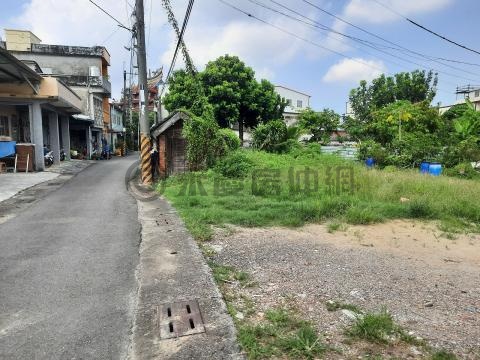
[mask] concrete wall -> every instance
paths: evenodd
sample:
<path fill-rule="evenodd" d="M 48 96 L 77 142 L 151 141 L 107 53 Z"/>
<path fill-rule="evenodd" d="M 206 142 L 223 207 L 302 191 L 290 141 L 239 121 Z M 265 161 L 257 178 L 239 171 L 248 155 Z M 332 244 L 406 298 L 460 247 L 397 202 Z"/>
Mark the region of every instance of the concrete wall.
<path fill-rule="evenodd" d="M 102 75 L 102 61 L 100 57 L 90 57 L 68 56 L 62 56 L 37 53 L 15 51 L 11 53 L 20 60 L 29 60 L 36 61 L 44 72 L 47 69 L 52 69 L 52 74 L 59 75 L 89 76 L 89 72 L 90 66 L 96 66 L 99 70 L 99 74 Z"/>
<path fill-rule="evenodd" d="M 6 46 L 7 50 L 12 51 L 31 51 L 32 44 L 37 44 L 42 41 L 30 31 L 16 30 L 11 30 L 5 29 L 6 42 Z"/>

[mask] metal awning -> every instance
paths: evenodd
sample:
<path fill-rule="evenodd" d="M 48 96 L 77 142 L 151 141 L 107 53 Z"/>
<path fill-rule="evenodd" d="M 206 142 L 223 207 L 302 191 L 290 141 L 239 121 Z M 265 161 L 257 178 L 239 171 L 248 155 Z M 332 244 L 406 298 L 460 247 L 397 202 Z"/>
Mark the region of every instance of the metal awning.
<path fill-rule="evenodd" d="M 0 83 L 25 82 L 29 83 L 34 82 L 38 83 L 42 79 L 41 75 L 37 73 L 31 69 L 26 65 L 11 54 L 6 50 L 0 47 Z"/>

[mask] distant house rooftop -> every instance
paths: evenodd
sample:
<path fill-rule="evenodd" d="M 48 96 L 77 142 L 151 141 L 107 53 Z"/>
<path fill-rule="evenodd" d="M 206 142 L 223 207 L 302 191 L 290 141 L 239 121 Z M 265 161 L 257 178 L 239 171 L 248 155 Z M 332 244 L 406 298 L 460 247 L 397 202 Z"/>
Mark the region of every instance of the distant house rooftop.
<path fill-rule="evenodd" d="M 102 46 L 96 46 L 90 47 L 78 46 L 60 45 L 42 44 L 40 39 L 30 31 L 26 30 L 19 30 L 5 29 L 5 42 L 7 50 L 15 52 L 29 52 L 41 54 L 47 54 L 65 56 L 71 56 L 102 57 L 110 66 L 110 55 L 106 48 Z"/>
<path fill-rule="evenodd" d="M 305 93 L 288 87 L 281 85 L 275 85 L 275 88 L 281 88 L 295 92 L 306 96 L 311 97 L 311 95 Z"/>

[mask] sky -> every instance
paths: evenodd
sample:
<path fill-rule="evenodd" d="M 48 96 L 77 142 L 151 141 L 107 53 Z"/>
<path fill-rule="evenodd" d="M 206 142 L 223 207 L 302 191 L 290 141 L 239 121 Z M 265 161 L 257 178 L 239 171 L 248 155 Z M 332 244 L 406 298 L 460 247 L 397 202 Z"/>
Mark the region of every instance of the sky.
<path fill-rule="evenodd" d="M 383 73 L 388 74 L 419 69 L 432 69 L 438 73 L 439 79 L 437 95 L 433 102 L 447 105 L 456 102 L 455 87 L 469 84 L 480 85 L 480 55 L 462 49 L 436 37 L 410 24 L 402 16 L 407 17 L 464 45 L 479 51 L 477 20 L 480 9 L 480 0 L 308 0 L 311 4 L 303 0 L 223 0 L 264 21 L 260 21 L 226 5 L 221 0 L 197 0 L 194 4 L 185 35 L 185 43 L 196 66 L 201 70 L 207 62 L 225 54 L 236 55 L 255 70 L 257 79 L 265 78 L 275 84 L 282 85 L 311 95 L 311 107 L 316 110 L 330 108 L 344 114 L 349 91 L 358 85 L 360 80 L 370 80 Z M 111 66 L 109 70 L 112 84 L 112 97 L 118 99 L 123 85 L 123 69 L 129 69 L 130 53 L 124 48 L 130 46 L 130 34 L 87 0 L 0 0 L 0 37 L 4 28 L 30 30 L 46 44 L 78 45 L 83 46 L 104 45 L 111 54 Z M 176 39 L 159 0 L 144 0 L 147 50 L 147 67 L 152 70 L 162 67 L 167 74 L 176 44 Z M 131 14 L 135 0 L 94 0 L 127 27 L 132 23 Z M 170 0 L 177 20 L 182 24 L 188 0 Z M 349 25 L 317 9 L 318 7 L 356 26 Z M 323 25 L 349 37 L 322 30 Z M 439 58 L 471 63 L 475 65 L 444 61 Z M 185 66 L 179 55 L 176 68 Z M 392 48 L 402 46 L 401 51 Z"/>

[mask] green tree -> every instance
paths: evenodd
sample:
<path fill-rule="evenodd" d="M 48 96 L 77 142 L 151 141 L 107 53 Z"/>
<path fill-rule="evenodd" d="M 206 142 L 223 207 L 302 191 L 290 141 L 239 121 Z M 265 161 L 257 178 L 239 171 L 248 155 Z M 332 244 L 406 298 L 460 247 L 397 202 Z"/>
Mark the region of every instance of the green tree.
<path fill-rule="evenodd" d="M 238 121 L 239 123 L 239 136 L 243 142 L 243 126 L 253 127 L 257 126 L 259 122 L 266 122 L 280 118 L 285 105 L 282 101 L 279 95 L 275 93 L 274 86 L 266 80 L 262 80 L 259 84 L 255 79 L 253 70 L 247 66 L 236 56 L 226 55 L 208 63 L 205 69 L 201 74 L 202 81 L 208 101 L 212 105 L 215 118 L 218 124 L 222 127 L 228 127 Z"/>
<path fill-rule="evenodd" d="M 431 108 L 427 102 L 422 102 L 414 104 L 407 100 L 402 100 L 390 104 L 372 113 L 372 121 L 365 127 L 365 132 L 371 138 L 385 146 L 395 139 L 401 140 L 403 135 L 407 133 L 421 133 L 436 134 L 441 127 L 441 122 L 436 108 Z"/>
<path fill-rule="evenodd" d="M 406 100 L 412 103 L 423 102 L 431 103 L 436 93 L 436 87 L 438 80 L 437 73 L 416 70 L 410 73 L 404 72 L 396 74 L 392 77 L 388 77 L 383 74 L 372 81 L 370 85 L 364 80 L 361 81 L 359 87 L 351 90 L 349 97 L 350 105 L 355 116 L 355 119 L 359 124 L 349 121 L 346 124 L 347 131 L 357 133 L 358 138 L 363 138 L 368 137 L 369 133 L 361 131 L 363 126 L 370 123 L 373 119 L 373 113 L 378 110 L 396 101 L 402 100 Z"/>
<path fill-rule="evenodd" d="M 203 72 L 192 74 L 182 70 L 174 72 L 172 77 L 169 81 L 169 90 L 163 100 L 165 108 L 170 112 L 175 110 L 182 109 L 188 110 L 197 116 L 202 116 L 206 113 L 212 113 L 218 125 L 223 128 L 227 128 L 237 122 L 241 125 L 253 128 L 261 122 L 265 123 L 272 120 L 280 119 L 286 104 L 275 91 L 273 84 L 266 80 L 256 81 L 253 70 L 242 62 L 238 57 L 226 55 L 209 62 Z M 243 126 L 240 126 L 240 138 L 243 138 Z"/>
<path fill-rule="evenodd" d="M 253 100 L 256 83 L 253 70 L 245 65 L 238 57 L 226 55 L 208 63 L 205 69 L 201 74 L 202 81 L 208 101 L 213 107 L 214 115 L 218 123 L 222 127 L 227 127 L 235 123 L 236 121 L 245 120 L 246 114 L 251 109 L 250 105 Z"/>
<path fill-rule="evenodd" d="M 262 79 L 255 88 L 253 100 L 249 107 L 251 111 L 245 119 L 245 125 L 248 127 L 256 127 L 260 121 L 264 123 L 274 120 L 282 119 L 283 112 L 287 104 L 285 100 L 280 97 L 276 92 L 273 84 L 267 80 Z"/>
<path fill-rule="evenodd" d="M 198 74 L 192 74 L 188 73 L 184 70 L 179 70 L 174 72 L 169 81 L 169 90 L 163 99 L 163 103 L 166 109 L 170 112 L 180 109 L 185 109 L 197 116 L 202 116 L 207 111 L 211 111 L 209 103 L 204 91 L 203 86 Z"/>
<path fill-rule="evenodd" d="M 340 115 L 334 111 L 328 108 L 324 109 L 320 112 L 316 112 L 309 108 L 302 111 L 299 116 L 299 126 L 307 132 L 312 134 L 311 141 L 318 142 L 328 142 L 330 138 L 331 133 L 335 131 L 338 128 L 340 120 Z"/>

